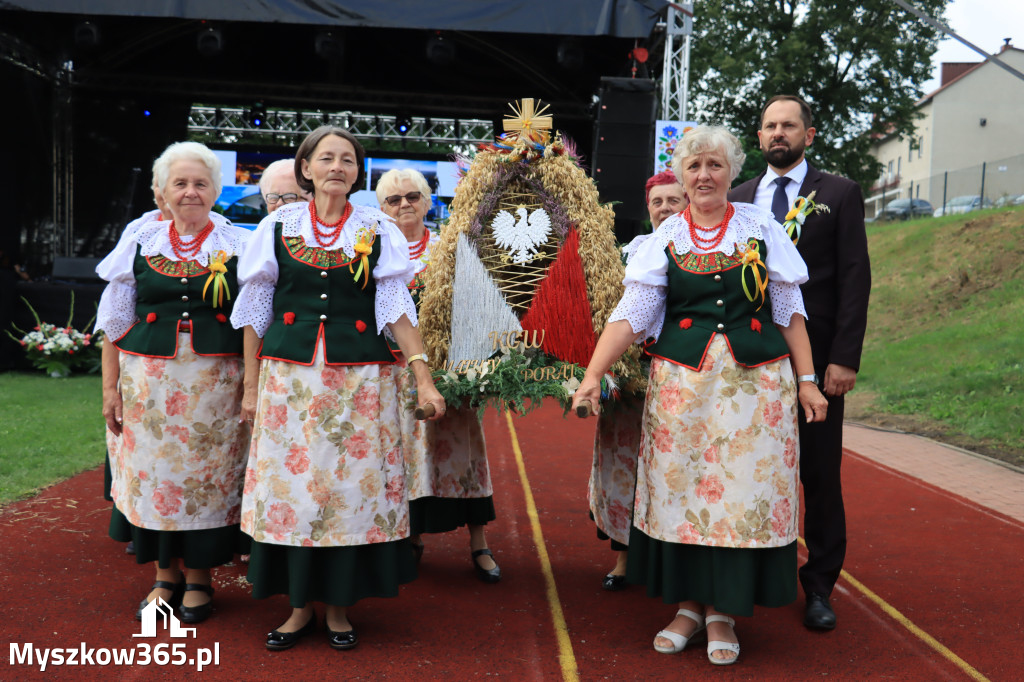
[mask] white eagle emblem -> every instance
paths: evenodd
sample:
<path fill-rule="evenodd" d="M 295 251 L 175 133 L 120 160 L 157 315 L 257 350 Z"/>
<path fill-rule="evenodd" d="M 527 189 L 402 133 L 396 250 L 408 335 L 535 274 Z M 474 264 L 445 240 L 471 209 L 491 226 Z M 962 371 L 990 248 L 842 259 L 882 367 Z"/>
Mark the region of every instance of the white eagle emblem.
<path fill-rule="evenodd" d="M 551 231 L 550 218 L 543 208 L 536 209 L 528 215 L 528 210 L 521 206 L 515 210 L 519 217 L 518 222 L 509 211 L 500 210 L 491 223 L 495 241 L 499 247 L 507 249 L 509 257 L 517 264 L 529 263 L 537 255 L 537 248 L 547 242 Z"/>

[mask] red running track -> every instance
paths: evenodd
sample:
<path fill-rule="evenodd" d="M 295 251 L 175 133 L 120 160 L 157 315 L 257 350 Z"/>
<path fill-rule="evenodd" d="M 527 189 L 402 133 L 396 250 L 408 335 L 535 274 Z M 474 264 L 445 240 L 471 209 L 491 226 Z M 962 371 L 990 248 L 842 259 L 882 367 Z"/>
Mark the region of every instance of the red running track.
<path fill-rule="evenodd" d="M 1020 584 L 1024 571 L 1024 525 L 848 452 L 843 472 L 851 538 L 846 570 L 833 599 L 840 625 L 831 633 L 811 633 L 802 627 L 802 600 L 781 609 L 762 609 L 736 625 L 743 651 L 736 666 L 719 669 L 708 664 L 702 642 L 673 657 L 657 653 L 650 647 L 654 634 L 671 620 L 675 608 L 647 597 L 640 586 L 611 594 L 600 589 L 600 580 L 615 560 L 606 543 L 598 542 L 587 514 L 586 493 L 594 420 L 563 419 L 559 408 L 551 405 L 514 421 L 514 437 L 504 416 L 490 411 L 485 420 L 499 519 L 488 527 L 488 538 L 505 575 L 499 585 L 480 584 L 473 576 L 465 531 L 429 537 L 418 580 L 403 589 L 398 599 L 362 601 L 349 612 L 362 641 L 350 652 L 331 651 L 322 633 L 307 638 L 289 652 L 267 652 L 263 646 L 264 633 L 284 621 L 289 609 L 284 596 L 257 602 L 250 598 L 241 565 L 215 570 L 216 611 L 191 640 L 172 639 L 162 629 L 153 641 L 132 637 L 141 631 L 132 614 L 152 581 L 152 568 L 139 566 L 105 535 L 110 505 L 102 500 L 102 468 L 86 472 L 0 511 L 2 601 L 0 605 L 0 643 L 6 647 L 0 679 L 267 679 L 438 680 L 494 677 L 515 680 L 664 680 L 721 675 L 747 680 L 906 680 L 1021 679 L 1024 675 Z M 115 648 L 183 642 L 190 657 L 199 648 L 219 647 L 219 663 L 198 674 L 188 666 L 49 666 L 47 670 L 11 661 L 11 646 Z M 514 445 L 517 440 L 537 513 L 532 522 Z M 551 568 L 547 575 L 535 539 L 538 527 Z M 555 610 L 564 615 L 564 630 L 556 624 Z"/>

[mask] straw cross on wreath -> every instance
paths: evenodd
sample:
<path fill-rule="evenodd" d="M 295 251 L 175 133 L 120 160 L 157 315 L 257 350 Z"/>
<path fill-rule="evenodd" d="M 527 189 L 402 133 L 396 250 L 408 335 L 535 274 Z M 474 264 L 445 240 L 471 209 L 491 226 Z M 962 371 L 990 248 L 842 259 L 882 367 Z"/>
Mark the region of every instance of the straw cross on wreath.
<path fill-rule="evenodd" d="M 503 121 L 503 131 L 512 132 L 518 137 L 524 137 L 533 141 L 538 141 L 547 136 L 543 131 L 550 130 L 553 126 L 553 117 L 549 115 L 542 115 L 550 106 L 545 104 L 535 112 L 534 98 L 523 98 L 519 106 L 514 103 L 509 104 L 515 115 L 506 115 Z"/>

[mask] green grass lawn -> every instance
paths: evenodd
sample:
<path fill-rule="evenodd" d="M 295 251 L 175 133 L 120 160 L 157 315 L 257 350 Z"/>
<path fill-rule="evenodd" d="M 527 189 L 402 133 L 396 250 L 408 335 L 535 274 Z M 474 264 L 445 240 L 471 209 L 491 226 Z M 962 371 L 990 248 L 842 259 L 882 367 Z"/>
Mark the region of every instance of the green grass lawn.
<path fill-rule="evenodd" d="M 28 495 L 41 488 L 79 472 L 102 464 L 105 456 L 104 425 L 101 413 L 102 406 L 101 381 L 99 375 L 76 375 L 62 379 L 51 378 L 41 373 L 0 373 L 0 505 Z M 103 493 L 97 488 L 96 495 Z"/>
<path fill-rule="evenodd" d="M 873 280 L 868 329 L 858 387 L 874 396 L 868 409 L 934 422 L 945 438 L 1016 464 L 1024 464 L 1024 277 L 1024 209 L 1009 209 L 870 226 L 869 235 Z"/>

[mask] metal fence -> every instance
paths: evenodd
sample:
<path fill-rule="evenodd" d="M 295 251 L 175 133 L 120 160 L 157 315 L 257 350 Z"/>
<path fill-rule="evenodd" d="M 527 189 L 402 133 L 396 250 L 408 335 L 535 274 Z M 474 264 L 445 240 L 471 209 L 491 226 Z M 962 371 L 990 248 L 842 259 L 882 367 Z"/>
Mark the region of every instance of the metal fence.
<path fill-rule="evenodd" d="M 898 199 L 914 199 L 914 215 L 923 215 L 928 212 L 965 212 L 965 206 L 971 209 L 1008 205 L 1024 205 L 1024 154 L 953 170 L 946 171 L 928 176 L 915 176 L 908 172 L 892 174 L 885 172 L 878 182 L 868 193 L 866 200 L 866 217 L 881 219 L 905 217 L 883 209 Z M 908 202 L 903 201 L 897 204 L 902 211 Z"/>

